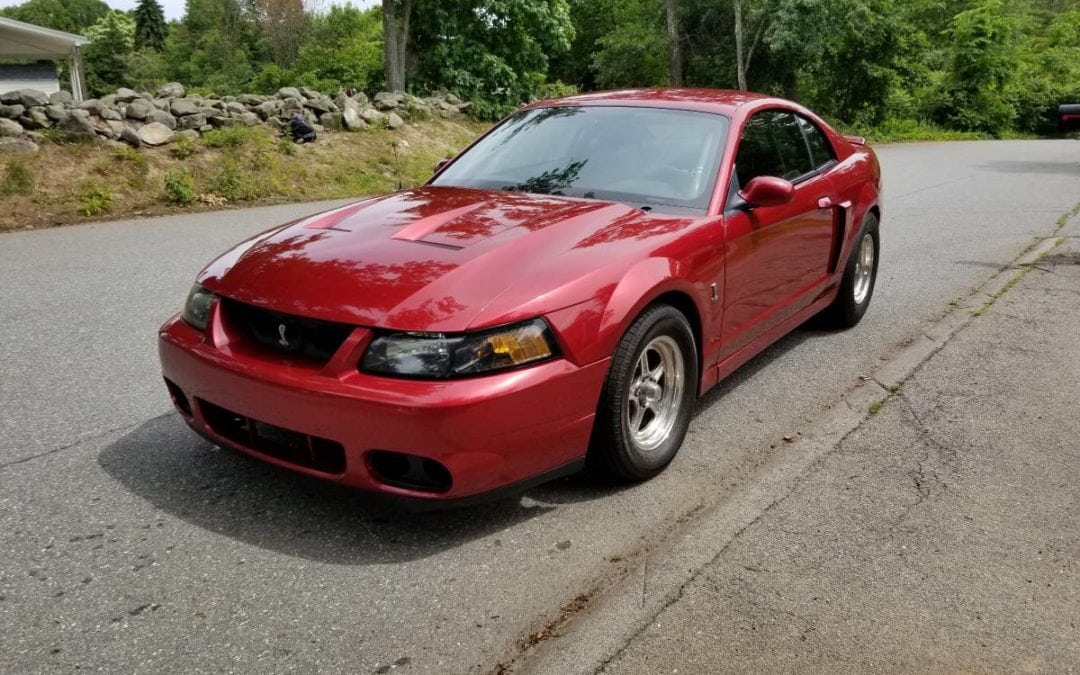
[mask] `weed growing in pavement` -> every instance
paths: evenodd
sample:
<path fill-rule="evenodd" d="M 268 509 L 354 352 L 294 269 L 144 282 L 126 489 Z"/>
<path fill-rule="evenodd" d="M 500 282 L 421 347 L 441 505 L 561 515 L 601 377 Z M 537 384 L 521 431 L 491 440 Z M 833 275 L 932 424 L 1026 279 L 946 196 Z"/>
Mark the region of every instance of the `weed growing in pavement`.
<path fill-rule="evenodd" d="M 881 399 L 871 403 L 869 407 L 869 413 L 872 415 L 876 415 L 883 409 L 887 402 L 887 399 Z"/>

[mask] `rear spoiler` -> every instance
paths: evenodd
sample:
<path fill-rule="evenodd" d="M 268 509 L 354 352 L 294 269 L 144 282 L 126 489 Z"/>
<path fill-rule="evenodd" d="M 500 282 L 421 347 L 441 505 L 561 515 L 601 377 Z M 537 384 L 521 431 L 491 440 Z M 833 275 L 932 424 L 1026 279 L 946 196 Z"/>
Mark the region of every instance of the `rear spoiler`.
<path fill-rule="evenodd" d="M 865 138 L 860 136 L 852 135 L 844 135 L 843 138 L 850 143 L 859 146 L 866 146 L 867 142 Z"/>

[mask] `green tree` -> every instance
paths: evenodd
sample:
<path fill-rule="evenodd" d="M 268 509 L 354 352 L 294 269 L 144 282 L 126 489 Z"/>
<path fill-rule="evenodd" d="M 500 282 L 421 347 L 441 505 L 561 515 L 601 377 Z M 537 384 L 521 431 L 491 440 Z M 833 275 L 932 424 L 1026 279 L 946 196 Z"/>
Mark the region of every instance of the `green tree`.
<path fill-rule="evenodd" d="M 135 30 L 135 21 L 125 13 L 117 11 L 110 11 L 84 33 L 90 43 L 83 49 L 87 87 L 90 93 L 95 96 L 105 95 L 126 82 L 126 60 L 133 50 Z"/>
<path fill-rule="evenodd" d="M 108 5 L 101 0 L 29 0 L 21 5 L 0 9 L 0 15 L 31 24 L 77 34 L 81 34 L 110 12 Z"/>
<path fill-rule="evenodd" d="M 238 0 L 187 0 L 185 14 L 182 20 L 172 24 L 166 41 L 165 54 L 170 67 L 170 78 L 192 86 L 236 92 L 243 90 L 263 63 L 270 62 L 260 50 L 260 30 L 249 6 L 242 5 Z"/>
<path fill-rule="evenodd" d="M 161 51 L 164 47 L 167 31 L 166 24 L 162 7 L 156 0 L 140 0 L 133 13 L 135 22 L 135 49 L 150 49 Z"/>
<path fill-rule="evenodd" d="M 1008 95 L 1008 89 L 1016 74 L 1017 56 L 1016 44 L 1019 33 L 1019 17 L 1007 9 L 1002 0 L 977 0 L 971 8 L 957 14 L 950 23 L 947 33 L 950 43 L 949 60 L 940 102 L 936 111 L 937 121 L 957 129 L 1002 133 L 1010 128 L 1016 116 L 1016 110 Z"/>
<path fill-rule="evenodd" d="M 532 97 L 546 80 L 550 64 L 549 55 L 569 50 L 574 33 L 567 0 L 462 0 L 453 4 L 435 0 L 416 0 L 413 34 L 420 86 L 431 89 L 443 87 L 474 100 L 476 112 L 485 117 L 498 117 Z"/>

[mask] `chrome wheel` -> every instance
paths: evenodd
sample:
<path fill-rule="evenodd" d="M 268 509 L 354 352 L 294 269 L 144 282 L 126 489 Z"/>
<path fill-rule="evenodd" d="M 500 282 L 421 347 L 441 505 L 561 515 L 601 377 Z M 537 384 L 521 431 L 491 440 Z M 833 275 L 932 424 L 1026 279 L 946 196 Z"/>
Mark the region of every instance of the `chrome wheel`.
<path fill-rule="evenodd" d="M 873 236 L 868 232 L 862 238 L 856 260 L 854 273 L 853 298 L 857 305 L 861 305 L 868 297 L 873 279 L 875 260 L 875 250 Z"/>
<path fill-rule="evenodd" d="M 630 384 L 625 409 L 625 417 L 630 439 L 634 447 L 645 455 L 652 453 L 666 441 L 677 421 L 685 384 L 685 367 L 682 353 L 678 344 L 672 337 L 662 335 L 649 342 L 642 351 L 637 361 Z"/>

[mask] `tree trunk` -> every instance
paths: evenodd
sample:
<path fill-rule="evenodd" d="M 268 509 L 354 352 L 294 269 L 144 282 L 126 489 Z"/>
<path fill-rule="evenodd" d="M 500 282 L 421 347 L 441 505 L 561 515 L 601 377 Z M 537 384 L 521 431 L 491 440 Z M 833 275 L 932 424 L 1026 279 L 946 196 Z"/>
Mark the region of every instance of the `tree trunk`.
<path fill-rule="evenodd" d="M 747 65 L 745 61 L 743 18 L 741 6 L 741 0 L 734 0 L 733 3 L 735 15 L 735 40 L 737 69 L 738 89 L 746 92 L 748 88 L 746 75 Z"/>
<path fill-rule="evenodd" d="M 383 0 L 384 44 L 384 56 L 387 87 L 390 91 L 403 91 L 406 87 L 406 75 L 408 39 L 410 34 L 410 24 L 412 0 Z"/>
<path fill-rule="evenodd" d="M 678 18 L 677 0 L 666 0 L 667 28 L 669 43 L 669 58 L 670 82 L 673 87 L 684 87 L 683 60 L 681 44 L 681 33 Z"/>

